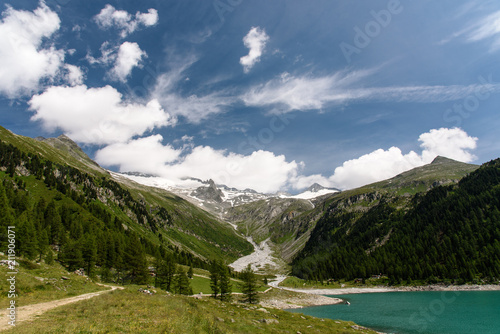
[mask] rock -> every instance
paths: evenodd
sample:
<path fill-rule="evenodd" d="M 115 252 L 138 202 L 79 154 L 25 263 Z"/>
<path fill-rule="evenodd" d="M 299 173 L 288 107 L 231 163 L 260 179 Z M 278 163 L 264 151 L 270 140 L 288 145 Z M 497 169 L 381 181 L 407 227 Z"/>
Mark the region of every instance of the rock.
<path fill-rule="evenodd" d="M 65 276 L 61 276 L 61 279 L 64 280 L 70 280 L 70 278 Z"/>
<path fill-rule="evenodd" d="M 215 319 L 220 322 L 224 322 L 226 321 L 222 318 L 218 317 Z"/>
<path fill-rule="evenodd" d="M 235 323 L 235 321 L 232 317 L 231 319 L 231 323 Z"/>
<path fill-rule="evenodd" d="M 266 313 L 271 313 L 269 311 L 264 308 L 260 308 L 256 310 L 259 311 Z"/>
<path fill-rule="evenodd" d="M 260 323 L 271 324 L 279 324 L 279 321 L 275 319 L 260 319 L 259 321 Z"/>

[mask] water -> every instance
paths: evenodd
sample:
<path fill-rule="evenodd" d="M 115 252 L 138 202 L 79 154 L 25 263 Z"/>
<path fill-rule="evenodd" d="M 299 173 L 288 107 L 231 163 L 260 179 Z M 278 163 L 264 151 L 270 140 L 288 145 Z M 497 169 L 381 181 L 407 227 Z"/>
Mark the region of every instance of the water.
<path fill-rule="evenodd" d="M 290 311 L 318 317 L 353 321 L 358 324 L 386 333 L 411 334 L 446 334 L 477 333 L 486 334 L 491 333 L 500 334 L 500 291 L 449 291 L 447 292 L 398 292 L 337 295 L 333 296 L 349 301 L 350 305 L 343 304 L 311 307 Z"/>

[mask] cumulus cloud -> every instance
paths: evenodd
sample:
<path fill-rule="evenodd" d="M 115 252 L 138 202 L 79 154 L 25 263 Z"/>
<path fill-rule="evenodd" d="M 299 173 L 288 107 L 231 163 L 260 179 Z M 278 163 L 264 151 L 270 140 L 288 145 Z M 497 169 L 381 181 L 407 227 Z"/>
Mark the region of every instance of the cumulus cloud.
<path fill-rule="evenodd" d="M 117 143 L 107 146 L 96 153 L 95 159 L 100 163 L 107 166 L 120 166 L 121 171 L 137 171 L 154 174 L 160 173 L 164 168 L 166 164 L 177 160 L 182 150 L 177 150 L 169 145 L 162 145 L 163 136 L 159 135 L 154 135 L 148 137 L 132 140 L 126 143 Z"/>
<path fill-rule="evenodd" d="M 109 74 L 112 79 L 118 80 L 122 82 L 126 82 L 127 77 L 130 75 L 134 67 L 141 66 L 141 60 L 148 55 L 141 49 L 137 43 L 125 42 L 120 45 L 116 58 L 114 67 L 110 70 Z"/>
<path fill-rule="evenodd" d="M 446 128 L 442 128 L 438 129 L 433 129 L 419 136 L 420 146 L 424 149 L 422 153 L 422 160 L 426 163 L 430 162 L 438 155 L 444 156 L 456 160 L 464 162 L 471 162 L 477 159 L 477 157 L 468 151 L 477 148 L 477 142 L 478 138 L 469 136 L 466 132 L 459 128 L 454 128 L 450 129 Z"/>
<path fill-rule="evenodd" d="M 400 149 L 396 147 L 392 147 L 387 150 L 379 149 L 356 159 L 345 161 L 342 166 L 336 168 L 333 175 L 329 179 L 332 185 L 341 189 L 349 189 L 390 178 L 398 174 L 413 168 L 424 164 L 422 158 L 416 153 L 412 151 L 404 155 Z"/>
<path fill-rule="evenodd" d="M 97 88 L 88 88 L 85 84 L 72 87 L 62 86 L 49 88 L 41 94 L 33 96 L 29 102 L 30 107 L 35 113 L 31 120 L 39 120 L 47 130 L 52 131 L 58 128 L 63 130 L 66 134 L 76 141 L 88 144 L 108 144 L 125 142 L 136 135 L 142 135 L 146 132 L 158 127 L 166 126 L 171 124 L 170 117 L 162 108 L 158 101 L 154 99 L 145 104 L 124 102 L 122 95 L 115 88 L 108 86 Z"/>
<path fill-rule="evenodd" d="M 95 21 L 101 29 L 108 29 L 114 27 L 120 30 L 120 36 L 123 38 L 137 30 L 141 25 L 146 27 L 155 25 L 158 21 L 158 13 L 156 9 L 150 8 L 147 13 L 136 12 L 135 16 L 123 10 L 118 10 L 108 3 L 94 18 Z"/>
<path fill-rule="evenodd" d="M 0 23 L 0 92 L 12 98 L 38 90 L 40 81 L 44 79 L 51 80 L 57 76 L 64 61 L 64 50 L 58 50 L 53 46 L 42 47 L 42 42 L 53 35 L 60 28 L 60 20 L 57 14 L 49 9 L 44 2 L 40 2 L 39 7 L 32 12 L 20 10 L 15 10 L 9 6 L 2 14 L 3 18 Z"/>
<path fill-rule="evenodd" d="M 83 84 L 84 79 L 84 75 L 81 69 L 78 67 L 74 65 L 68 64 L 64 64 L 64 68 L 66 71 L 65 78 L 69 85 L 74 86 Z"/>
<path fill-rule="evenodd" d="M 249 54 L 240 58 L 240 63 L 243 67 L 244 72 L 248 73 L 255 64 L 259 62 L 269 38 L 265 31 L 259 27 L 252 27 L 248 33 L 243 39 L 244 44 L 249 50 Z"/>
<path fill-rule="evenodd" d="M 157 135 L 112 144 L 99 150 L 96 155 L 96 161 L 106 166 L 118 166 L 121 172 L 134 171 L 154 174 L 170 180 L 172 184 L 178 184 L 187 177 L 194 177 L 202 179 L 212 179 L 217 183 L 240 189 L 252 188 L 262 193 L 273 193 L 280 190 L 294 189 L 299 190 L 306 188 L 315 183 L 325 186 L 349 189 L 361 186 L 393 177 L 398 174 L 431 162 L 438 155 L 465 162 L 472 162 L 475 158 L 469 151 L 476 147 L 477 138 L 469 136 L 466 132 L 458 128 L 449 129 L 441 127 L 420 135 L 419 140 L 422 151 L 418 153 L 411 151 L 405 155 L 398 147 L 392 147 L 387 150 L 379 149 L 355 159 L 347 161 L 335 169 L 333 175 L 326 177 L 322 175 L 304 175 L 302 172 L 305 166 L 303 162 L 287 161 L 285 156 L 261 150 L 245 155 L 219 150 L 206 146 L 194 146 L 188 137 L 189 144 L 178 148 L 162 144 L 163 136 Z"/>
<path fill-rule="evenodd" d="M 420 135 L 418 140 L 423 151 L 419 154 L 413 151 L 404 155 L 398 147 L 392 147 L 387 150 L 379 149 L 355 159 L 344 162 L 342 166 L 336 168 L 333 175 L 329 179 L 331 185 L 343 189 L 349 189 L 390 178 L 405 171 L 430 163 L 438 155 L 464 162 L 472 162 L 477 158 L 468 151 L 476 148 L 477 138 L 469 136 L 466 132 L 461 129 L 457 128 L 450 129 L 446 128 L 434 129 Z"/>
<path fill-rule="evenodd" d="M 242 155 L 215 149 L 207 146 L 185 147 L 177 150 L 168 145 L 161 145 L 162 136 L 152 136 L 150 137 L 112 145 L 106 147 L 97 152 L 95 161 L 107 166 L 119 166 L 120 171 L 136 171 L 153 174 L 167 178 L 175 183 L 187 177 L 194 177 L 202 179 L 212 179 L 219 184 L 223 184 L 241 189 L 252 188 L 262 193 L 274 192 L 286 186 L 290 178 L 296 174 L 298 165 L 295 161 L 287 162 L 283 155 L 277 156 L 271 152 L 263 151 L 256 151 L 249 155 Z"/>

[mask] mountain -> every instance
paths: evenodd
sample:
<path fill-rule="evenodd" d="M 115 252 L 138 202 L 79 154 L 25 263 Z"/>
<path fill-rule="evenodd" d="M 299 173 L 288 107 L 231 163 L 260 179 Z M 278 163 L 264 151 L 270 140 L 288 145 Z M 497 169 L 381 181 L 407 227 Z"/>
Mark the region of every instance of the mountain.
<path fill-rule="evenodd" d="M 71 220 L 88 221 L 83 230 L 105 239 L 106 231 L 120 238 L 132 232 L 140 239 L 146 251 L 152 255 L 160 247 L 166 250 L 182 253 L 186 262 L 188 258 L 199 262 L 211 259 L 220 258 L 232 261 L 251 252 L 253 248 L 251 244 L 234 231 L 232 226 L 219 220 L 214 216 L 176 195 L 163 189 L 144 186 L 118 174 L 109 172 L 99 166 L 93 161 L 68 137 L 34 139 L 16 135 L 0 126 L 0 174 L 9 201 L 22 201 L 27 208 L 26 219 L 42 230 L 46 231 L 51 242 L 57 240 L 55 245 L 60 248 L 69 234 L 71 240 Z M 51 227 L 49 223 L 39 224 L 34 217 L 37 205 L 46 208 L 49 203 L 55 211 L 55 225 Z M 11 216 L 16 219 L 19 212 L 15 211 Z M 95 233 L 90 231 L 91 227 L 97 229 Z M 103 245 L 101 252 L 108 246 Z M 102 252 L 99 256 L 105 257 Z"/>
<path fill-rule="evenodd" d="M 140 184 L 165 189 L 208 211 L 217 216 L 222 217 L 228 209 L 258 201 L 275 198 L 288 199 L 302 199 L 311 200 L 340 190 L 333 188 L 326 188 L 319 185 L 315 184 L 302 193 L 294 195 L 284 192 L 279 192 L 272 194 L 264 194 L 248 188 L 243 190 L 229 187 L 225 185 L 215 184 L 214 180 L 203 181 L 199 179 L 191 177 L 185 179 L 180 182 L 174 182 L 166 178 L 133 172 L 121 173 L 122 176 L 130 179 Z"/>
<path fill-rule="evenodd" d="M 288 197 L 299 199 L 313 199 L 318 197 L 323 196 L 337 192 L 341 191 L 340 190 L 335 188 L 327 188 L 322 186 L 317 183 L 315 183 L 312 185 L 303 192 L 297 195 L 291 196 Z"/>
<path fill-rule="evenodd" d="M 432 163 L 403 173 L 390 179 L 354 189 L 341 192 L 337 189 L 325 188 L 318 184 L 314 184 L 301 194 L 289 197 L 284 196 L 265 199 L 233 207 L 225 211 L 224 219 L 236 225 L 239 231 L 245 235 L 251 236 L 257 243 L 268 239 L 277 256 L 290 263 L 307 244 L 314 245 L 317 240 L 311 236 L 331 232 L 317 227 L 325 216 L 351 214 L 353 222 L 371 208 L 377 205 L 383 197 L 391 197 L 399 206 L 406 207 L 411 201 L 412 194 L 425 192 L 438 185 L 456 183 L 464 176 L 478 168 L 478 166 L 462 163 L 438 156 Z"/>
<path fill-rule="evenodd" d="M 335 195 L 323 203 L 323 214 L 316 224 L 307 243 L 293 261 L 293 274 L 303 278 L 314 280 L 368 278 L 372 275 L 386 274 L 393 283 L 416 280 L 430 282 L 441 280 L 458 283 L 477 281 L 496 282 L 500 276 L 500 158 L 480 167 L 461 163 L 446 158 L 438 157 L 430 164 L 401 174 L 391 179 Z"/>

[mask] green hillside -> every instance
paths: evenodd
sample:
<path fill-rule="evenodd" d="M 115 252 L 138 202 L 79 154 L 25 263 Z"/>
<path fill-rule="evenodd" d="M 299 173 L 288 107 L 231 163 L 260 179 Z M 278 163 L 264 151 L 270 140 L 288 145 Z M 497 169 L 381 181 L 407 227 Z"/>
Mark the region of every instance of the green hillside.
<path fill-rule="evenodd" d="M 132 238 L 138 238 L 146 254 L 174 252 L 182 263 L 194 262 L 200 264 L 209 259 L 221 258 L 229 262 L 252 251 L 252 246 L 243 238 L 236 234 L 230 225 L 220 222 L 213 216 L 175 195 L 160 189 L 143 186 L 126 179 L 116 179 L 86 156 L 76 144 L 66 137 L 38 140 L 16 135 L 0 126 L 0 196 L 5 214 L 0 222 L 2 226 L 13 222 L 19 225 L 21 232 L 31 235 L 21 240 L 36 238 L 29 247 L 36 247 L 42 240 L 60 255 L 69 249 L 85 253 L 83 248 L 97 244 L 97 260 L 93 260 L 99 267 L 103 264 L 108 253 L 122 252 Z M 5 246 L 3 238 L 0 243 Z"/>
<path fill-rule="evenodd" d="M 471 172 L 457 183 L 437 182 L 435 177 L 452 179 L 460 176 L 459 163 L 440 158 L 435 163 L 403 174 L 390 180 L 352 191 L 350 196 L 344 193 L 330 198 L 323 217 L 319 220 L 307 244 L 293 262 L 293 275 L 310 280 L 367 278 L 372 275 L 387 274 L 393 284 L 415 280 L 431 282 L 446 280 L 457 283 L 475 281 L 496 281 L 500 276 L 500 159 L 490 162 Z M 416 184 L 415 179 L 430 191 L 413 195 L 407 191 L 408 184 Z"/>

